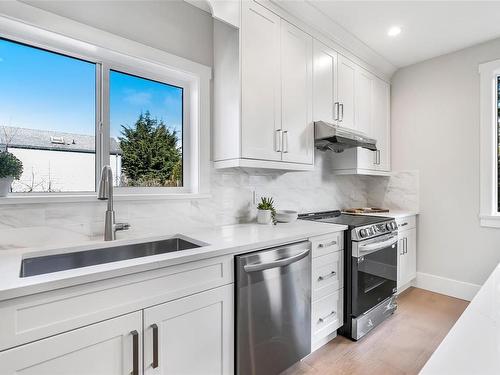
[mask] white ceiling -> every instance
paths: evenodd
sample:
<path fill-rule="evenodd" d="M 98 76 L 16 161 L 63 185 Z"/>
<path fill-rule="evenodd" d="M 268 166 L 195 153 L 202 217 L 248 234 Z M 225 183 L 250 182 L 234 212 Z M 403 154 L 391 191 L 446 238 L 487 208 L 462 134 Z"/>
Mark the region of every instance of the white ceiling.
<path fill-rule="evenodd" d="M 343 1 L 307 0 L 311 5 L 359 39 L 394 65 L 400 67 L 408 65 L 492 39 L 500 36 L 500 1 Z M 395 24 L 402 28 L 401 34 L 392 38 L 387 35 L 387 29 Z"/>

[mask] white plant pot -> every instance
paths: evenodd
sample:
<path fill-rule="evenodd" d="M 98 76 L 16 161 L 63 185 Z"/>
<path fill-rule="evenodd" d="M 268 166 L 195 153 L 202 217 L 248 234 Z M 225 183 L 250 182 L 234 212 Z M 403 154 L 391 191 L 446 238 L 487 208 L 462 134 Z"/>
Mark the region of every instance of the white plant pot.
<path fill-rule="evenodd" d="M 3 177 L 5 178 L 0 178 L 0 197 L 6 197 L 10 191 L 11 186 L 14 179 L 13 177 Z"/>
<path fill-rule="evenodd" d="M 257 222 L 260 224 L 271 224 L 272 222 L 272 214 L 271 210 L 262 210 L 258 209 L 257 216 Z"/>

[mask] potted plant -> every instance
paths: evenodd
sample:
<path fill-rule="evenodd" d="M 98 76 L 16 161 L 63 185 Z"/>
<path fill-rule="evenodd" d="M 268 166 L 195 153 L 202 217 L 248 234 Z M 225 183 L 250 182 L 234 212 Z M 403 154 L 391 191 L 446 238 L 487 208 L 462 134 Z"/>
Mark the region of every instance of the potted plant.
<path fill-rule="evenodd" d="M 257 222 L 260 224 L 272 224 L 270 223 L 276 224 L 276 220 L 275 218 L 276 212 L 274 206 L 274 202 L 272 198 L 262 197 L 260 202 L 257 207 L 258 210 L 257 215 Z"/>
<path fill-rule="evenodd" d="M 23 171 L 23 166 L 21 161 L 15 156 L 11 153 L 7 151 L 2 151 L 0 154 L 0 197 L 5 197 L 9 193 L 12 183 L 14 179 L 19 179 Z"/>

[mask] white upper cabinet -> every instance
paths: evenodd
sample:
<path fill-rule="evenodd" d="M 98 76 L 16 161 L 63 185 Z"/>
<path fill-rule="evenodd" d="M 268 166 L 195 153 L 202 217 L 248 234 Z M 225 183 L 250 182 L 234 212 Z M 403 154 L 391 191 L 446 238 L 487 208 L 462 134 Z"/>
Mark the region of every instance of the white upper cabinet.
<path fill-rule="evenodd" d="M 354 128 L 359 131 L 364 133 L 371 137 L 375 135 L 373 130 L 373 97 L 374 77 L 368 72 L 358 68 L 355 73 L 355 89 Z"/>
<path fill-rule="evenodd" d="M 333 52 L 327 53 L 328 49 L 322 48 L 319 44 L 315 44 L 314 55 L 314 121 L 323 120 L 363 133 L 377 141 L 377 152 L 361 148 L 351 148 L 335 155 L 333 159 L 334 173 L 339 174 L 359 174 L 386 175 L 390 170 L 390 85 L 366 70 L 339 54 L 337 61 L 337 71 L 333 68 L 332 74 L 327 73 L 334 61 Z M 333 102 L 333 107 L 329 108 L 328 103 Z M 339 110 L 337 114 L 337 102 Z"/>
<path fill-rule="evenodd" d="M 281 160 L 280 140 L 281 134 L 281 90 L 280 67 L 280 18 L 273 13 L 258 4 L 251 2 L 244 6 L 242 17 L 241 43 L 242 47 L 241 55 L 242 63 L 241 71 L 242 89 L 242 115 L 241 119 L 242 145 L 242 157 L 250 159 L 275 160 Z"/>
<path fill-rule="evenodd" d="M 313 92 L 312 71 L 312 37 L 285 21 L 281 19 L 281 59 L 282 127 L 282 157 L 284 161 L 296 163 L 312 164 L 314 151 L 314 131 L 312 119 L 312 96 Z"/>
<path fill-rule="evenodd" d="M 314 40 L 313 78 L 313 85 L 314 89 L 313 96 L 313 111 L 314 121 L 323 121 L 331 123 L 337 123 L 339 104 L 337 98 L 337 65 L 338 57 L 337 52 L 333 50 L 316 40 Z"/>
<path fill-rule="evenodd" d="M 214 22 L 214 99 L 213 154 L 215 168 L 249 167 L 291 170 L 309 170 L 313 168 L 314 156 L 314 129 L 312 119 L 313 71 L 312 37 L 284 20 L 258 3 L 251 1 L 243 1 L 241 12 L 241 26 L 239 30 L 218 22 Z"/>
<path fill-rule="evenodd" d="M 377 141 L 378 157 L 377 169 L 381 171 L 385 171 L 389 172 L 391 170 L 390 157 L 390 137 L 391 133 L 390 124 L 390 85 L 386 82 L 379 79 L 375 79 L 373 89 L 373 124 L 374 136 Z"/>
<path fill-rule="evenodd" d="M 338 55 L 338 91 L 339 113 L 339 125 L 347 128 L 356 129 L 355 118 L 355 93 L 356 71 L 356 66 L 353 62 L 341 55 Z"/>

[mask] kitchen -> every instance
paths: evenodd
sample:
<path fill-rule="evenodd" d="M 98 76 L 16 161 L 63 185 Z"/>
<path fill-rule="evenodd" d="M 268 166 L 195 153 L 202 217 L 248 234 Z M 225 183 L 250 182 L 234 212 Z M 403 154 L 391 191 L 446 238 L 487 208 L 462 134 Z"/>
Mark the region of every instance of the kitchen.
<path fill-rule="evenodd" d="M 369 373 L 498 373 L 494 329 L 486 347 L 464 345 L 476 315 L 487 316 L 495 328 L 495 268 L 498 263 L 496 157 L 496 116 L 490 105 L 498 102 L 496 83 L 500 45 L 494 19 L 497 3 L 462 2 L 428 4 L 404 3 L 249 1 L 27 1 L 0 2 L 0 71 L 3 90 L 0 124 L 0 145 L 11 167 L 6 193 L 0 200 L 0 373 L 183 374 Z M 162 163 L 146 164 L 164 149 L 163 139 L 173 144 Z M 401 355 L 388 356 L 371 349 L 381 342 Z M 468 27 L 462 25 L 463 15 L 474 15 Z M 144 137 L 140 148 L 130 147 L 139 136 Z M 460 366 L 450 354 L 460 353 Z M 472 360 L 481 351 L 481 364 Z"/>

